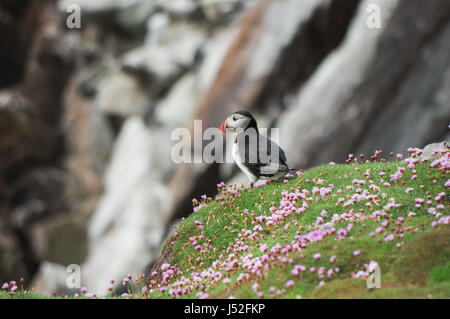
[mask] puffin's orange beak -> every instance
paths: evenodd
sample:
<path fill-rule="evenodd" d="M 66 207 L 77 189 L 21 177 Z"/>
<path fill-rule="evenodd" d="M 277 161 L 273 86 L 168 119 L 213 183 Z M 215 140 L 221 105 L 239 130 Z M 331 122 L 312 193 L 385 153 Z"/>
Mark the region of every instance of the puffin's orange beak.
<path fill-rule="evenodd" d="M 226 133 L 226 126 L 225 128 L 227 120 L 227 118 L 222 124 L 220 130 L 222 135 L 225 135 Z"/>

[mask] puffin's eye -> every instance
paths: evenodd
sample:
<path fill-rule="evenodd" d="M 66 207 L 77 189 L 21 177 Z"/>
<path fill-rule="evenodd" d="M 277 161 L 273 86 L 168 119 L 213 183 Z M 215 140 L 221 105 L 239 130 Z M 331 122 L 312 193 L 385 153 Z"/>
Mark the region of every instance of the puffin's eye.
<path fill-rule="evenodd" d="M 232 119 L 234 121 L 236 121 L 237 120 L 235 116 L 233 116 Z"/>

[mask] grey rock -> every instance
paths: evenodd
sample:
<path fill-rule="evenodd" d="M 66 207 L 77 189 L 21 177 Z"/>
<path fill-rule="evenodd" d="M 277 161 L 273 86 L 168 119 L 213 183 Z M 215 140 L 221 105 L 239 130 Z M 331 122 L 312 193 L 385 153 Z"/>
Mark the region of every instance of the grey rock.
<path fill-rule="evenodd" d="M 68 294 L 72 295 L 78 292 L 79 294 L 79 288 L 69 289 L 66 282 L 69 274 L 67 271 L 67 268 L 62 265 L 53 263 L 46 262 L 42 262 L 40 265 L 38 270 L 31 283 L 31 287 L 38 293 L 49 296 L 53 294 L 60 295 L 64 294 Z"/>
<path fill-rule="evenodd" d="M 281 118 L 277 125 L 281 130 L 281 145 L 287 153 L 290 166 L 302 168 L 312 166 L 323 162 L 345 160 L 347 153 L 353 153 L 367 133 L 367 126 L 377 121 L 377 117 L 382 118 L 384 112 L 389 113 L 389 105 L 395 105 L 395 99 L 390 99 L 399 87 L 408 82 L 408 71 L 416 57 L 412 56 L 407 59 L 398 59 L 402 51 L 407 56 L 412 52 L 418 52 L 426 39 L 432 35 L 435 28 L 445 17 L 446 11 L 419 1 L 365 1 L 360 4 L 359 10 L 342 45 L 325 60 L 302 88 L 290 108 Z M 369 29 L 366 24 L 367 17 L 366 8 L 371 3 L 377 3 L 381 9 L 381 29 Z M 407 19 L 412 12 L 421 12 L 420 23 Z M 374 137 L 383 135 L 384 125 L 368 135 Z M 360 150 L 366 152 L 369 148 L 377 148 L 383 145 L 369 143 Z M 403 37 L 407 29 L 409 35 L 415 28 L 414 37 Z M 393 134 L 383 138 L 389 144 Z M 391 118 L 390 127 L 396 126 L 397 122 Z M 441 2 L 441 5 L 448 7 L 448 3 Z M 411 21 L 410 25 L 404 22 Z M 424 85 L 419 81 L 419 85 Z"/>
<path fill-rule="evenodd" d="M 164 199 L 167 194 L 167 188 L 153 180 L 138 185 L 129 193 L 127 198 L 121 197 L 121 205 L 115 210 L 120 209 L 119 213 L 109 225 L 110 229 L 99 237 L 91 239 L 90 253 L 86 261 L 82 266 L 86 286 L 94 293 L 105 294 L 109 282 L 112 278 L 119 283 L 128 274 L 136 276 L 145 271 L 146 266 L 157 258 L 160 248 L 161 241 L 165 230 L 165 225 L 160 212 L 164 205 Z M 100 209 L 114 208 L 105 203 L 98 208 Z M 95 223 L 102 222 L 96 218 Z"/>
<path fill-rule="evenodd" d="M 234 24 L 226 28 L 221 29 L 214 33 L 204 49 L 204 58 L 198 70 L 198 87 L 201 92 L 206 92 L 211 86 L 215 79 L 223 61 L 223 60 L 233 41 L 237 35 L 239 30 L 239 24 Z"/>
<path fill-rule="evenodd" d="M 105 76 L 98 85 L 98 94 L 96 98 L 97 107 L 104 113 L 124 117 L 143 113 L 149 102 L 146 92 L 141 86 L 139 81 L 134 76 L 120 71 L 114 72 Z"/>
<path fill-rule="evenodd" d="M 159 102 L 156 112 L 156 116 L 158 121 L 169 127 L 189 127 L 192 123 L 192 119 L 194 115 L 199 97 L 195 73 L 188 73 L 174 84 L 168 95 Z"/>
<path fill-rule="evenodd" d="M 268 85 L 277 71 L 277 67 L 282 61 L 285 51 L 295 42 L 300 31 L 314 16 L 317 10 L 327 8 L 330 2 L 325 0 L 316 1 L 314 0 L 302 1 L 301 10 L 298 10 L 298 2 L 294 0 L 284 1 L 266 1 L 256 2 L 246 13 L 242 18 L 239 31 L 224 57 L 216 77 L 200 106 L 202 112 L 201 117 L 204 121 L 205 126 L 210 127 L 216 125 L 234 111 L 241 109 L 248 109 L 258 103 L 258 99 L 265 93 L 264 89 L 269 89 Z"/>
<path fill-rule="evenodd" d="M 231 0 L 200 0 L 201 6 L 202 11 L 207 18 L 211 21 L 218 21 L 222 20 L 242 7 L 244 1 L 248 5 L 253 1 Z"/>
<path fill-rule="evenodd" d="M 165 10 L 170 13 L 174 15 L 181 16 L 187 16 L 192 14 L 197 10 L 199 9 L 199 1 L 197 0 L 159 0 L 159 5 Z"/>
<path fill-rule="evenodd" d="M 23 276 L 27 274 L 26 270 L 26 266 L 23 261 L 22 258 L 23 253 L 16 238 L 14 234 L 11 230 L 11 226 L 7 224 L 2 220 L 0 220 L 0 257 L 1 255 L 0 264 L 0 280 L 2 283 L 6 281 L 12 280 L 16 280 Z"/>
<path fill-rule="evenodd" d="M 164 21 L 157 21 L 162 25 L 152 26 L 153 33 L 150 33 L 148 42 L 143 46 L 127 53 L 123 59 L 123 66 L 125 70 L 145 72 L 149 75 L 150 81 L 148 84 L 154 94 L 158 94 L 161 88 L 168 86 L 170 82 L 176 78 L 187 68 L 191 67 L 194 63 L 197 51 L 206 40 L 206 34 L 205 30 L 193 24 L 183 22 L 170 24 L 166 29 L 164 26 Z"/>
<path fill-rule="evenodd" d="M 145 30 L 146 25 L 149 18 L 155 11 L 157 7 L 157 0 L 145 0 L 136 2 L 122 8 L 118 11 L 115 18 L 119 25 L 128 30 L 132 32 L 138 31 L 141 29 Z"/>
<path fill-rule="evenodd" d="M 449 145 L 449 143 L 447 140 L 446 142 L 436 143 L 429 144 L 422 149 L 422 152 L 421 157 L 424 158 L 429 158 L 435 150 L 446 149 L 448 149 Z"/>
<path fill-rule="evenodd" d="M 359 152 L 371 152 L 374 145 L 388 152 L 403 152 L 410 146 L 422 146 L 434 140 L 439 140 L 447 133 L 450 120 L 450 66 L 450 22 L 445 27 L 435 35 L 433 40 L 424 45 L 421 49 L 416 62 L 410 67 L 406 76 L 398 84 L 395 96 L 378 112 L 377 116 L 367 130 L 359 148 Z"/>
<path fill-rule="evenodd" d="M 61 11 L 66 12 L 66 9 L 72 4 L 76 4 L 80 6 L 82 13 L 92 15 L 105 13 L 109 13 L 116 10 L 123 9 L 129 6 L 135 5 L 141 1 L 139 0 L 98 0 L 94 1 L 88 0 L 77 0 L 76 2 L 69 0 L 58 0 L 58 7 Z"/>
<path fill-rule="evenodd" d="M 123 277 L 129 273 L 136 275 L 144 272 L 146 266 L 152 263 L 157 257 L 167 221 L 165 215 L 168 205 L 167 197 L 168 193 L 167 181 L 174 165 L 170 160 L 171 143 L 160 143 L 170 140 L 170 130 L 163 128 L 147 128 L 140 117 L 131 117 L 125 123 L 117 140 L 108 169 L 105 176 L 105 191 L 89 223 L 89 254 L 86 261 L 82 266 L 86 286 L 94 293 L 105 293 L 109 280 L 113 279 L 120 282 Z"/>
<path fill-rule="evenodd" d="M 33 224 L 30 228 L 29 235 L 31 239 L 34 251 L 40 260 L 44 260 L 52 263 L 64 265 L 76 264 L 80 265 L 84 261 L 87 254 L 87 218 L 73 214 L 71 215 L 64 215 L 56 218 L 43 221 Z"/>

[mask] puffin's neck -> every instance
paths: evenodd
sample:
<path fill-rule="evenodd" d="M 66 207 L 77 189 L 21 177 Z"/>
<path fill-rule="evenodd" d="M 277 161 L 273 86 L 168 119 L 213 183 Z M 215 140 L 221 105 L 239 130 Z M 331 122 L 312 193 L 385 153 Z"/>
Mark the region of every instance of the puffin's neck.
<path fill-rule="evenodd" d="M 259 133 L 258 128 L 256 121 L 257 120 L 252 119 L 251 120 L 248 125 L 245 129 L 244 131 L 245 131 L 250 128 L 255 129 L 257 133 Z"/>

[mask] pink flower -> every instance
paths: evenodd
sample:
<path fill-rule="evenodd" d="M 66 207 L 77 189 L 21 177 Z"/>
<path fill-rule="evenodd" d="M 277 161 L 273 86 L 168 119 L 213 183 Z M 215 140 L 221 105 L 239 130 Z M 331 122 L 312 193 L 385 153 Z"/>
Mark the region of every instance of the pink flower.
<path fill-rule="evenodd" d="M 328 277 L 332 277 L 334 275 L 334 271 L 332 268 L 327 271 L 327 275 Z"/>
<path fill-rule="evenodd" d="M 286 288 L 290 288 L 294 286 L 294 281 L 290 280 L 288 280 L 285 285 Z"/>
<path fill-rule="evenodd" d="M 338 230 L 337 233 L 339 236 L 343 237 L 347 236 L 347 231 L 344 229 L 342 228 Z"/>
<path fill-rule="evenodd" d="M 259 248 L 261 252 L 264 252 L 268 250 L 268 248 L 267 244 L 264 244 Z"/>
<path fill-rule="evenodd" d="M 335 262 L 336 258 L 336 255 L 334 255 L 330 257 L 330 261 L 331 263 Z"/>
<path fill-rule="evenodd" d="M 375 261 L 370 261 L 369 265 L 368 265 L 367 269 L 369 273 L 373 272 L 378 267 L 378 263 Z"/>
<path fill-rule="evenodd" d="M 313 253 L 313 257 L 315 260 L 319 260 L 321 258 L 321 254 L 319 253 L 315 253 L 314 255 Z"/>
<path fill-rule="evenodd" d="M 353 253 L 353 255 L 357 256 L 360 255 L 360 250 L 355 250 Z"/>
<path fill-rule="evenodd" d="M 165 263 L 161 266 L 161 270 L 165 271 L 166 270 L 170 267 L 170 264 L 166 263 Z"/>
<path fill-rule="evenodd" d="M 394 240 L 394 236 L 392 234 L 388 234 L 385 238 L 385 241 L 390 242 L 392 242 Z"/>
<path fill-rule="evenodd" d="M 231 279 L 229 278 L 225 278 L 225 280 L 224 278 L 222 282 L 225 284 L 229 284 L 231 281 Z"/>

